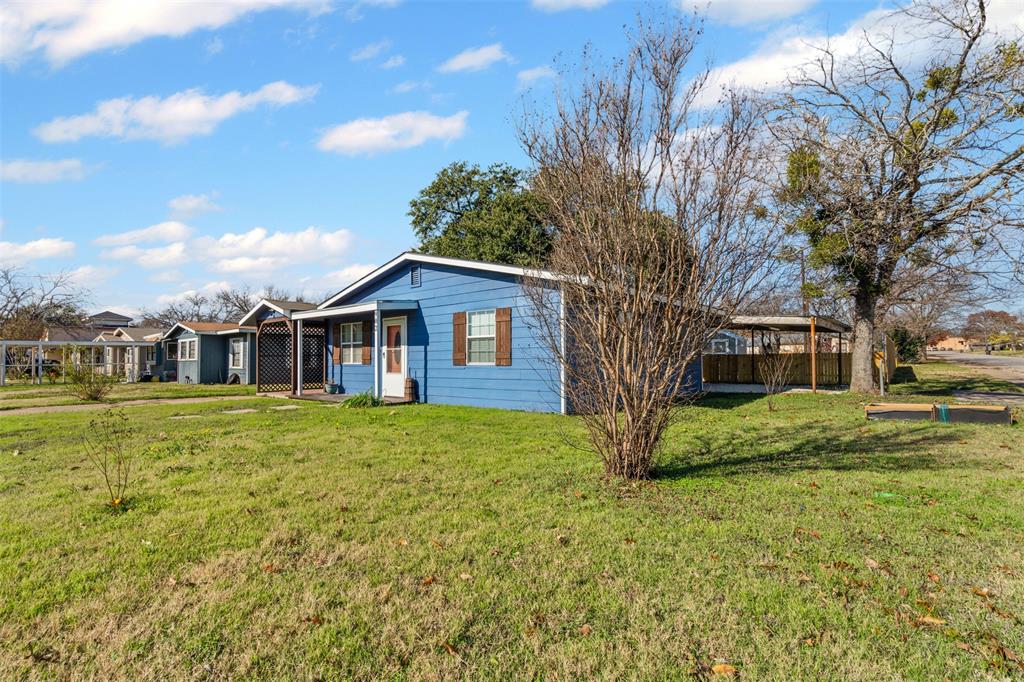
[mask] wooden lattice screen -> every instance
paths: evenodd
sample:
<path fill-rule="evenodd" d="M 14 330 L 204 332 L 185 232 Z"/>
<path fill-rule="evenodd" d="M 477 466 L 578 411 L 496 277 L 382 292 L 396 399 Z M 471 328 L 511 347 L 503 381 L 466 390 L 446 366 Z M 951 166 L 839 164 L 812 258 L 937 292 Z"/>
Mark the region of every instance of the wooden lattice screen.
<path fill-rule="evenodd" d="M 321 323 L 315 323 L 304 321 L 302 326 L 303 330 L 302 348 L 303 360 L 302 364 L 303 372 L 303 389 L 310 389 L 323 388 L 324 384 L 326 339 L 325 325 Z"/>
<path fill-rule="evenodd" d="M 257 336 L 258 357 L 257 368 L 257 392 L 292 391 L 292 333 L 288 320 L 279 320 L 261 324 Z"/>

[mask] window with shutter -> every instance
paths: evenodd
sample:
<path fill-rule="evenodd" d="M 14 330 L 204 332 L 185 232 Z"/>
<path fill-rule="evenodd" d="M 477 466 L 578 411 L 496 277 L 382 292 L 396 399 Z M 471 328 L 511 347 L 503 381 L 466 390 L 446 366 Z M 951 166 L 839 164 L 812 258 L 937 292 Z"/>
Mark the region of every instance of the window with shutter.
<path fill-rule="evenodd" d="M 460 366 L 466 365 L 466 318 L 467 316 L 465 312 L 457 312 L 453 314 L 453 336 L 452 340 L 453 358 L 453 365 Z"/>
<path fill-rule="evenodd" d="M 511 307 L 499 308 L 495 311 L 495 365 L 500 366 L 511 366 Z"/>
<path fill-rule="evenodd" d="M 362 364 L 367 365 L 371 364 L 373 340 L 373 320 L 364 320 L 362 323 Z"/>

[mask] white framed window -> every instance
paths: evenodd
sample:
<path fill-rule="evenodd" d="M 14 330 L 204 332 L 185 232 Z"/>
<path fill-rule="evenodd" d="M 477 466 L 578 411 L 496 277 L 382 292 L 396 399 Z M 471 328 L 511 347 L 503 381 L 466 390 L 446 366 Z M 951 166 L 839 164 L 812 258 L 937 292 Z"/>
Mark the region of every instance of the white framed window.
<path fill-rule="evenodd" d="M 170 342 L 166 344 L 166 348 L 167 360 L 178 360 L 178 342 Z"/>
<path fill-rule="evenodd" d="M 147 347 L 145 350 L 145 362 L 150 363 L 155 362 L 156 354 L 156 349 L 153 347 Z"/>
<path fill-rule="evenodd" d="M 244 339 L 240 338 L 230 338 L 229 361 L 229 369 L 242 369 L 244 366 L 244 350 L 245 346 Z"/>
<path fill-rule="evenodd" d="M 191 339 L 189 340 L 181 341 L 179 344 L 179 354 L 177 359 L 180 361 L 191 361 L 196 360 L 197 346 L 197 339 Z"/>
<path fill-rule="evenodd" d="M 467 312 L 467 341 L 466 345 L 467 355 L 467 364 L 476 365 L 495 365 L 496 342 L 495 331 L 495 309 Z"/>
<path fill-rule="evenodd" d="M 336 341 L 341 348 L 341 358 L 342 364 L 362 364 L 363 327 L 362 322 L 355 322 L 353 323 L 344 323 L 340 324 L 340 338 Z"/>

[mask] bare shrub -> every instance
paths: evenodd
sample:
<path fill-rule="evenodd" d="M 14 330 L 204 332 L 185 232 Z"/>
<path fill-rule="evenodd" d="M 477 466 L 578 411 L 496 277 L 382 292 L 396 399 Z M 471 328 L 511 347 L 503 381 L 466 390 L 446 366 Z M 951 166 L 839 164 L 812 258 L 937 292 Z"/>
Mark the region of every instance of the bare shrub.
<path fill-rule="evenodd" d="M 768 342 L 761 345 L 762 353 L 757 359 L 761 382 L 765 388 L 767 406 L 770 412 L 775 410 L 774 396 L 786 385 L 793 358 L 792 354 L 781 352 L 781 337 L 778 333 L 770 336 Z"/>
<path fill-rule="evenodd" d="M 90 421 L 88 431 L 85 436 L 86 453 L 90 461 L 103 477 L 111 507 L 118 508 L 123 505 L 132 469 L 135 444 L 135 431 L 123 409 L 110 408 L 104 411 L 101 416 Z"/>
<path fill-rule="evenodd" d="M 90 363 L 80 362 L 66 363 L 65 374 L 68 390 L 73 395 L 82 400 L 95 402 L 103 400 L 107 396 L 118 381 L 118 377 L 109 375 L 101 371 Z M 92 348 L 74 349 L 65 353 L 66 357 L 81 357 L 86 354 L 91 358 Z"/>
<path fill-rule="evenodd" d="M 565 72 L 552 113 L 528 108 L 520 128 L 521 142 L 537 170 L 533 188 L 548 207 L 557 236 L 546 266 L 560 277 L 557 283 L 528 280 L 527 287 L 545 347 L 557 358 L 564 376 L 565 399 L 572 410 L 582 415 L 592 446 L 602 459 L 606 475 L 634 479 L 648 478 L 663 433 L 678 412 L 673 406 L 692 388 L 687 368 L 766 273 L 768 258 L 777 242 L 768 236 L 774 226 L 763 204 L 766 189 L 759 180 L 768 154 L 758 129 L 764 113 L 762 102 L 732 92 L 710 109 L 704 107 L 705 73 L 688 82 L 682 77 L 702 29 L 700 22 L 674 14 L 650 22 L 638 21 L 627 58 L 607 68 L 594 64 L 588 52 L 582 65 Z"/>

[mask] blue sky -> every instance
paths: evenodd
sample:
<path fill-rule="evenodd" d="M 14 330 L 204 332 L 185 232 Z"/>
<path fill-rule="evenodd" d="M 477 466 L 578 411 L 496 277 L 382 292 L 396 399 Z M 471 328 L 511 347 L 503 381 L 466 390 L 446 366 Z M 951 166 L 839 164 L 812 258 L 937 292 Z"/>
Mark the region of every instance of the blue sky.
<path fill-rule="evenodd" d="M 130 312 L 156 307 L 188 291 L 212 291 L 224 286 L 269 284 L 317 295 L 335 289 L 416 243 L 406 215 L 409 200 L 451 161 L 526 163 L 512 126 L 524 93 L 542 100 L 550 94 L 557 60 L 571 61 L 588 40 L 605 56 L 622 52 L 625 28 L 646 5 L 600 0 L 535 0 L 531 2 L 452 2 L 239 0 L 222 4 L 170 3 L 160 6 L 114 0 L 62 3 L 5 3 L 0 11 L 0 158 L 3 164 L 0 188 L 0 261 L 34 273 L 73 271 L 78 282 L 92 291 L 93 308 Z M 711 3 L 701 58 L 714 58 L 717 81 L 770 88 L 817 40 L 855 36 L 884 4 L 803 0 L 723 0 Z M 1024 26 L 1024 11 L 1011 1 L 994 8 L 995 21 Z"/>

